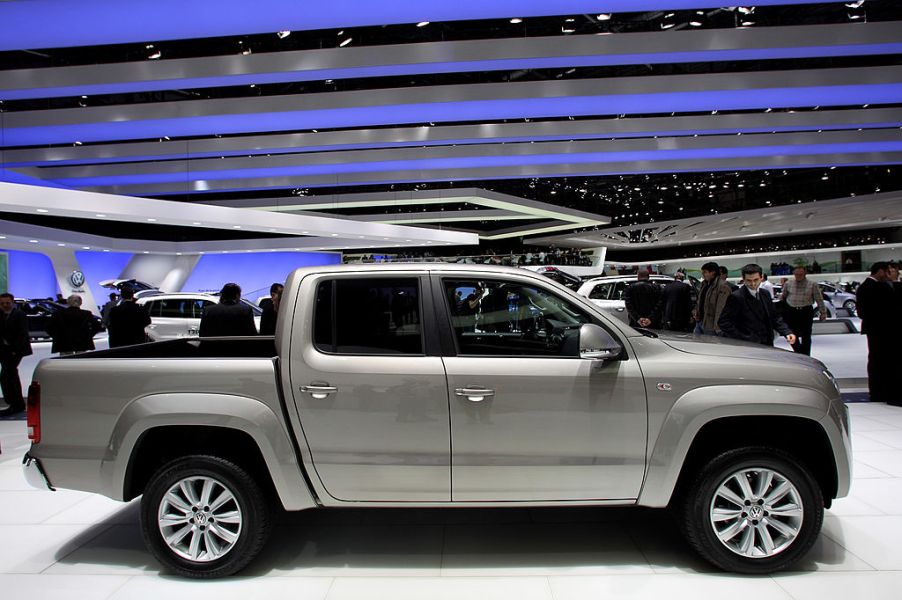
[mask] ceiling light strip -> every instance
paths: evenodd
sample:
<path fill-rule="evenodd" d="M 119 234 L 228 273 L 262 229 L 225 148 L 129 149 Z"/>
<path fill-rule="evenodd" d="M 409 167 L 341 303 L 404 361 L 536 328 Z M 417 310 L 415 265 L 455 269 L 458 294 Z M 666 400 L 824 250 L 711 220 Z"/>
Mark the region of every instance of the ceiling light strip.
<path fill-rule="evenodd" d="M 670 160 L 584 163 L 578 162 L 557 162 L 553 164 L 523 164 L 492 168 L 416 170 L 319 175 L 212 181 L 193 187 L 187 191 L 249 191 L 254 190 L 329 187 L 411 183 L 454 182 L 542 177 L 588 176 L 690 172 L 752 170 L 776 167 L 786 168 L 891 165 L 902 163 L 902 152 L 858 152 L 852 153 L 799 154 L 771 155 L 760 153 L 754 156 L 725 158 L 716 156 L 699 163 L 697 158 Z M 140 195 L 186 194 L 186 186 L 182 183 L 174 183 L 120 186 L 105 186 L 84 188 L 93 191 Z"/>
<path fill-rule="evenodd" d="M 683 31 L 664 37 L 654 31 L 622 35 L 518 38 L 426 43 L 223 56 L 3 71 L 0 81 L 0 100 L 134 93 L 176 89 L 189 89 L 425 74 L 674 63 L 790 59 L 812 57 L 876 55 L 902 53 L 902 31 L 896 23 L 792 26 L 754 29 L 722 29 Z"/>
<path fill-rule="evenodd" d="M 572 140 L 731 134 L 769 133 L 888 128 L 902 126 L 902 108 L 874 108 L 853 110 L 830 110 L 659 117 L 506 123 L 352 130 L 314 133 L 284 134 L 153 142 L 133 142 L 48 148 L 33 148 L 4 151 L 5 167 L 57 166 L 130 162 L 234 157 L 389 148 Z"/>
<path fill-rule="evenodd" d="M 85 0 L 75 3 L 64 0 L 31 0 L 27 2 L 0 2 L 0 21 L 3 25 L 3 33 L 0 37 L 0 51 L 11 50 L 100 45 L 251 34 L 395 24 L 414 24 L 425 21 L 438 22 L 480 19 L 508 19 L 513 15 L 523 18 L 540 16 L 690 9 L 721 7 L 717 0 L 529 0 L 459 0 L 452 2 L 441 0 L 397 0 L 390 2 L 373 2 L 369 0 L 307 0 L 301 4 L 280 0 L 255 0 L 251 8 L 245 0 L 157 0 L 153 2 L 122 2 L 118 0 Z M 823 0 L 757 0 L 756 6 L 815 3 Z"/>
<path fill-rule="evenodd" d="M 328 128 L 341 128 L 433 122 L 448 122 L 620 114 L 642 114 L 812 106 L 849 106 L 857 104 L 890 104 L 902 102 L 902 66 L 866 68 L 636 77 L 612 79 L 534 82 L 456 86 L 434 86 L 417 90 L 417 103 L 410 103 L 410 90 L 405 88 L 303 95 L 276 96 L 257 99 L 207 100 L 5 113 L 5 146 L 14 146 L 137 139 Z"/>

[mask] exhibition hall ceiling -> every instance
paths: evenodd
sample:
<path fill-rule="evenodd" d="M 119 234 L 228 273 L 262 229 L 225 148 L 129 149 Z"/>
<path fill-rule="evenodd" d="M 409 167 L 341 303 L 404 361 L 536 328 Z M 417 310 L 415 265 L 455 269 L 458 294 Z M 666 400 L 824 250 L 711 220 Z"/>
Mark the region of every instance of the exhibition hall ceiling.
<path fill-rule="evenodd" d="M 349 0 L 290 3 L 273 0 L 127 3 L 109 1 L 11 0 L 0 5 L 0 180 L 96 193 L 256 208 L 309 205 L 295 210 L 367 222 L 476 232 L 486 241 L 538 236 L 563 229 L 614 229 L 854 196 L 862 206 L 902 187 L 902 2 L 888 0 L 821 3 L 771 1 L 725 8 L 703 0 L 372 2 Z M 76 222 L 3 214 L 8 223 L 87 230 Z M 529 212 L 536 203 L 552 204 L 566 217 L 552 225 Z M 856 222 L 858 228 L 899 226 L 895 220 Z M 470 199 L 504 196 L 504 208 Z"/>

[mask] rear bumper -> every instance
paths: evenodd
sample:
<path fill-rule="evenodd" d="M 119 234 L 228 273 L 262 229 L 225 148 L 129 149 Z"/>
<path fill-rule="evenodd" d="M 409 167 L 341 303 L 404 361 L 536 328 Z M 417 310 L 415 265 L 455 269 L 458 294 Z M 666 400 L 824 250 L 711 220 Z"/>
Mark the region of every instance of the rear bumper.
<path fill-rule="evenodd" d="M 56 490 L 51 484 L 39 460 L 26 453 L 23 459 L 23 473 L 26 480 L 31 486 L 40 489 L 46 489 L 52 491 Z"/>

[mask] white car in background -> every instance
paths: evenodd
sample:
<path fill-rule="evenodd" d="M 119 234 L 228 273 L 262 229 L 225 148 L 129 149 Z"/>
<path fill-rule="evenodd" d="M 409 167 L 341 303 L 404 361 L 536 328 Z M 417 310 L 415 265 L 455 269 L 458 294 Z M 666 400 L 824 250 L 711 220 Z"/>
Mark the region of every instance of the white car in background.
<path fill-rule="evenodd" d="M 590 279 L 584 282 L 577 290 L 577 294 L 586 297 L 594 304 L 610 312 L 628 324 L 629 318 L 625 308 L 625 293 L 628 287 L 637 281 L 637 275 L 628 275 L 607 276 Z M 674 280 L 673 276 L 651 274 L 648 279 L 653 283 L 662 286 Z M 691 278 L 688 282 L 692 288 L 693 304 L 697 295 L 695 283 Z"/>
<path fill-rule="evenodd" d="M 145 328 L 145 332 L 152 341 L 157 341 L 187 337 L 195 337 L 199 335 L 200 321 L 205 307 L 220 302 L 216 295 L 200 293 L 156 293 L 149 295 L 144 295 L 136 300 L 137 304 L 146 308 L 151 316 L 151 324 Z M 251 307 L 254 313 L 255 326 L 259 332 L 262 309 L 247 300 L 241 299 L 244 303 Z"/>

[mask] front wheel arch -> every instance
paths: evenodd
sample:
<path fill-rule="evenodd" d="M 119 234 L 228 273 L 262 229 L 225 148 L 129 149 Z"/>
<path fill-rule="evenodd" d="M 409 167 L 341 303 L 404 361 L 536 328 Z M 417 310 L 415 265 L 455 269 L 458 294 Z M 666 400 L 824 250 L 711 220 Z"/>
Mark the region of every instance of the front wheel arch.
<path fill-rule="evenodd" d="M 809 418 L 778 415 L 749 416 L 719 418 L 705 424 L 694 437 L 684 461 L 676 485 L 672 491 L 670 505 L 682 498 L 686 490 L 707 462 L 724 452 L 745 446 L 764 446 L 777 449 L 790 455 L 809 469 L 820 488 L 825 507 L 829 508 L 838 491 L 837 467 L 832 447 L 827 434 L 819 423 Z"/>

